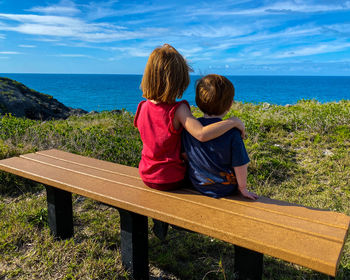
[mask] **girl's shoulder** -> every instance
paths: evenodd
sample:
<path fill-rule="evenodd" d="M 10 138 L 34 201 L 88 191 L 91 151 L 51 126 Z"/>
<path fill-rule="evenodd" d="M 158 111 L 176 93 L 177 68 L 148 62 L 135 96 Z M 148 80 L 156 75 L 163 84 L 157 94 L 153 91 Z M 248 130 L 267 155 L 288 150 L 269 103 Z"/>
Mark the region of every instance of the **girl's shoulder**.
<path fill-rule="evenodd" d="M 176 102 L 180 104 L 184 104 L 187 105 L 190 109 L 190 106 L 187 100 L 183 100 Z"/>
<path fill-rule="evenodd" d="M 189 101 L 183 100 L 175 102 L 173 107 L 175 110 L 183 104 L 186 105 L 190 110 L 190 106 L 188 102 Z"/>
<path fill-rule="evenodd" d="M 190 109 L 190 107 L 189 103 L 185 100 L 180 100 L 182 101 L 177 101 L 171 105 L 173 106 L 171 108 L 169 111 L 172 116 L 171 115 L 172 120 L 174 116 L 176 111 L 181 105 L 185 105 L 186 106 Z"/>
<path fill-rule="evenodd" d="M 140 114 L 140 112 L 142 107 L 146 102 L 146 100 L 142 100 L 144 101 L 141 101 L 138 105 L 134 119 L 134 127 L 137 127 L 137 120 Z"/>

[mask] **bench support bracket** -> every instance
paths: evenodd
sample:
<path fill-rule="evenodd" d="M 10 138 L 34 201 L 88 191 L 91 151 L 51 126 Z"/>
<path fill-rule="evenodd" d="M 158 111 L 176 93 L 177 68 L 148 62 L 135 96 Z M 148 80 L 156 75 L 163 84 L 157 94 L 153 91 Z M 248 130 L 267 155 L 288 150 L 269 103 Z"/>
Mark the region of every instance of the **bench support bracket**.
<path fill-rule="evenodd" d="M 136 280 L 149 280 L 148 255 L 148 217 L 141 215 L 125 210 L 117 208 L 120 214 L 121 238 L 121 250 L 122 260 L 123 264 L 126 268 L 131 270 L 133 278 Z"/>
<path fill-rule="evenodd" d="M 56 238 L 61 239 L 65 239 L 69 238 L 73 236 L 73 224 L 72 201 L 72 194 L 69 192 L 49 186 L 45 186 L 47 194 L 48 216 L 48 221 L 51 232 Z"/>
<path fill-rule="evenodd" d="M 254 251 L 235 245 L 235 263 L 234 268 L 237 278 L 234 279 L 245 280 L 262 280 L 263 262 L 263 254 Z"/>

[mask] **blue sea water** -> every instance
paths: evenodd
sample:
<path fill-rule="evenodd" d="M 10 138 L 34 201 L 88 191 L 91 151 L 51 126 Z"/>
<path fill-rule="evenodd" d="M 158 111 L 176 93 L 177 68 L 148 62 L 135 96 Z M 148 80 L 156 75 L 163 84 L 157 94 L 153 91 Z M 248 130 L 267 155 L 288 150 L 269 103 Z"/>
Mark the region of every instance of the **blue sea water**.
<path fill-rule="evenodd" d="M 37 91 L 51 95 L 59 101 L 67 106 L 75 108 L 81 108 L 88 111 L 98 111 L 119 109 L 123 108 L 134 113 L 139 102 L 143 100 L 141 91 L 139 87 L 143 75 L 94 74 L 0 74 L 1 77 L 7 77 L 16 80 Z M 233 82 L 236 91 L 235 98 L 236 101 L 257 103 L 265 102 L 278 105 L 295 104 L 298 100 L 305 99 L 315 99 L 322 103 L 345 99 L 350 100 L 350 77 L 346 76 L 337 77 L 332 76 L 226 76 Z M 193 75 L 189 86 L 183 96 L 191 105 L 195 105 L 195 81 L 201 77 Z"/>

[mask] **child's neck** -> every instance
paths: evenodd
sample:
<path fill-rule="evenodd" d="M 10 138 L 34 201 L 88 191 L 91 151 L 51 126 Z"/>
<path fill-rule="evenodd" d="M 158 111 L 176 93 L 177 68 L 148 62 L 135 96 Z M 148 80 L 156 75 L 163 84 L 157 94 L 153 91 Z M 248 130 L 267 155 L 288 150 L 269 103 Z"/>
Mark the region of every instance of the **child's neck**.
<path fill-rule="evenodd" d="M 202 117 L 207 118 L 218 118 L 222 119 L 226 114 L 226 112 L 220 115 L 210 115 L 204 114 L 204 116 Z"/>

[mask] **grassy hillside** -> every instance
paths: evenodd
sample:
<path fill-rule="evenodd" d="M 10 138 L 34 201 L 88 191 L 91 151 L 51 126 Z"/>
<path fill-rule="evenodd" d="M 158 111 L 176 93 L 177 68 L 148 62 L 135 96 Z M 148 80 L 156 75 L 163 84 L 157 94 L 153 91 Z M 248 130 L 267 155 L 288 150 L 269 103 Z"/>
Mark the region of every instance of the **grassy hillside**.
<path fill-rule="evenodd" d="M 236 103 L 230 113 L 242 119 L 246 125 L 248 138 L 245 142 L 251 159 L 248 178 L 249 188 L 261 195 L 318 208 L 329 209 L 350 215 L 350 101 L 335 103 L 319 104 L 315 101 L 301 101 L 296 105 L 287 107 L 264 104 L 257 105 Z M 41 185 L 0 172 L 0 279 L 130 279 L 121 265 L 120 253 L 119 218 L 117 210 L 78 196 L 73 196 L 75 237 L 66 241 L 54 241 L 50 235 L 47 223 L 47 214 L 45 192 Z M 0 159 L 44 149 L 54 148 L 137 167 L 142 145 L 137 131 L 132 125 L 133 115 L 127 112 L 116 114 L 105 112 L 104 113 L 74 117 L 64 120 L 41 122 L 7 116 L 0 119 Z M 233 247 L 217 240 L 196 234 L 171 230 L 167 242 L 163 244 L 149 232 L 151 273 L 156 280 L 159 275 L 164 279 L 233 279 Z M 264 279 L 329 279 L 324 275 L 269 257 L 264 257 Z M 337 279 L 350 279 L 350 238 L 347 239 Z M 199 111 L 194 107 L 193 112 L 199 117 Z"/>

